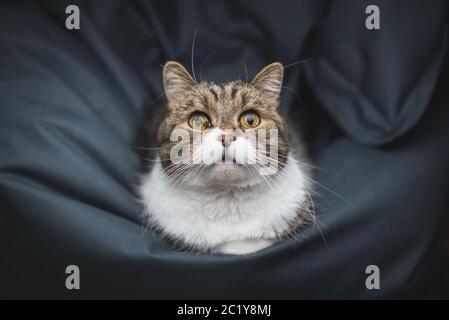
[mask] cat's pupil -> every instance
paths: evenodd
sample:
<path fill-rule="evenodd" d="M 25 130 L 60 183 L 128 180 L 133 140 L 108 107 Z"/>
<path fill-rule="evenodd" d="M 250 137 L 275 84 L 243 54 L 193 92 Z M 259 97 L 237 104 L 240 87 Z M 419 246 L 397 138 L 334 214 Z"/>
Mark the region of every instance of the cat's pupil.
<path fill-rule="evenodd" d="M 251 126 L 252 126 L 254 122 L 254 118 L 253 115 L 247 115 L 246 119 L 248 124 Z"/>
<path fill-rule="evenodd" d="M 196 128 L 197 126 L 197 128 L 202 126 L 202 124 L 203 120 L 201 116 L 196 116 L 194 120 L 195 126 Z"/>

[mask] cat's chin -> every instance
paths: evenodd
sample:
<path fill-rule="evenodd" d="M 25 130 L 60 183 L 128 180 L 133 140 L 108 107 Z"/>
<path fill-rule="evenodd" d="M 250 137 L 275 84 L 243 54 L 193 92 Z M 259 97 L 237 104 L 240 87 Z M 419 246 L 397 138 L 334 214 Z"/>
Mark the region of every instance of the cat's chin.
<path fill-rule="evenodd" d="M 251 175 L 249 170 L 244 165 L 236 164 L 215 164 L 210 166 L 205 174 L 204 181 L 206 185 L 215 186 L 244 187 L 253 185 L 257 183 L 256 179 Z"/>

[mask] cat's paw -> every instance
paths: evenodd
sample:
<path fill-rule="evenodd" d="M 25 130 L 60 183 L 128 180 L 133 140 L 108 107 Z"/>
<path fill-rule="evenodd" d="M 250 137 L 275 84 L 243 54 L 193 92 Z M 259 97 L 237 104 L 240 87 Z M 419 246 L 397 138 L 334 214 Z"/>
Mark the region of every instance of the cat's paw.
<path fill-rule="evenodd" d="M 228 242 L 220 246 L 217 250 L 217 252 L 225 254 L 234 255 L 244 255 L 256 252 L 272 245 L 274 241 L 263 239 L 249 239 L 247 240 L 241 240 Z"/>

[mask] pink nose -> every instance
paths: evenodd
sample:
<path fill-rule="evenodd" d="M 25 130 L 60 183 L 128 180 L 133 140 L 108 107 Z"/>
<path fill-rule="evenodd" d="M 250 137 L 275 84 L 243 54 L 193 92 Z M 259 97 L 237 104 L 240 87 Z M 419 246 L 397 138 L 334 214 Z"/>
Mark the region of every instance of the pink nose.
<path fill-rule="evenodd" d="M 236 140 L 236 137 L 233 135 L 228 134 L 224 134 L 220 136 L 219 139 L 221 139 L 221 140 L 223 147 L 228 147 L 232 142 Z"/>

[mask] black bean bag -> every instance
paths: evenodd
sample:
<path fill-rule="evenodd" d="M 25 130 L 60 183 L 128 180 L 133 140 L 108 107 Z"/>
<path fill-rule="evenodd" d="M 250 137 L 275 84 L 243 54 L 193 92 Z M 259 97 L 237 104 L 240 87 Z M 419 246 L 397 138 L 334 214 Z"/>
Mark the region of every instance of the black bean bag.
<path fill-rule="evenodd" d="M 444 1 L 376 1 L 381 13 L 381 30 L 366 30 L 365 25 L 367 1 L 153 1 L 14 1 L 0 3 L 0 250 L 0 298 L 382 298 L 435 295 L 442 275 L 433 272 L 424 291 L 412 291 L 429 255 L 443 214 L 449 181 L 449 116 L 447 84 L 447 21 Z M 141 168 L 133 145 L 147 109 L 162 97 L 161 64 L 173 58 L 189 66 L 192 59 L 197 78 L 220 82 L 253 75 L 264 65 L 279 59 L 287 68 L 282 108 L 297 111 L 315 166 L 317 220 L 297 233 L 297 237 L 247 257 L 185 253 L 176 251 L 145 227 L 136 195 L 136 186 Z M 66 6 L 76 4 L 81 9 L 81 30 L 65 29 Z M 66 290 L 66 266 L 78 265 L 81 275 L 80 290 Z M 380 272 L 380 289 L 367 290 L 365 283 L 368 265 L 378 265 Z M 196 33 L 194 56 L 191 44 Z"/>

